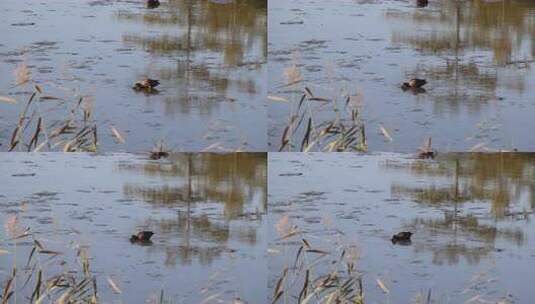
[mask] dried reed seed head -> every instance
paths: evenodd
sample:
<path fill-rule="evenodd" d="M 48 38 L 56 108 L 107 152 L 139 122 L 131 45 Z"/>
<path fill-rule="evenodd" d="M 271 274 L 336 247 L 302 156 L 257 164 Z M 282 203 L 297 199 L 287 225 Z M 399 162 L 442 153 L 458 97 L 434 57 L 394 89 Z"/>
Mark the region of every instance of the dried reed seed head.
<path fill-rule="evenodd" d="M 278 230 L 277 231 L 281 237 L 286 235 L 290 233 L 292 230 L 292 225 L 290 219 L 288 215 L 284 215 L 277 223 L 274 227 Z"/>
<path fill-rule="evenodd" d="M 24 233 L 24 229 L 19 225 L 19 220 L 17 215 L 9 215 L 4 225 L 4 227 L 7 235 L 11 238 L 13 238 L 23 234 Z"/>
<path fill-rule="evenodd" d="M 15 81 L 16 85 L 21 85 L 26 83 L 30 81 L 31 77 L 31 73 L 29 69 L 25 63 L 23 63 L 17 67 L 14 71 L 14 73 Z"/>
<path fill-rule="evenodd" d="M 286 82 L 286 84 L 293 84 L 299 82 L 303 80 L 303 78 L 299 69 L 294 63 L 293 65 L 289 67 L 284 70 L 284 75 Z"/>

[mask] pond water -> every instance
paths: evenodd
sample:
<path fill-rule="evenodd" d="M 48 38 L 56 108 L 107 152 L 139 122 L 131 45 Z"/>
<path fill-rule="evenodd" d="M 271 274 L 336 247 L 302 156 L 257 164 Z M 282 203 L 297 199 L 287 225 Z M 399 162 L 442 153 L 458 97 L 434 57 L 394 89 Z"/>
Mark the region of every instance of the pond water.
<path fill-rule="evenodd" d="M 290 1 L 274 0 L 269 2 L 269 94 L 276 97 L 269 102 L 269 137 L 270 151 L 279 149 L 283 131 L 306 85 L 317 96 L 337 100 L 338 106 L 335 113 L 331 104 L 319 101 L 311 102 L 313 117 L 317 126 L 339 115 L 347 119 L 349 110 L 356 110 L 365 124 L 369 149 L 373 151 L 412 152 L 419 147 L 426 137 L 432 137 L 434 146 L 442 151 L 452 151 L 517 149 L 523 151 L 533 151 L 535 144 L 529 133 L 535 124 L 531 117 L 535 107 L 535 88 L 529 85 L 535 78 L 531 65 L 534 57 L 535 5 L 532 1 L 509 0 L 499 1 L 468 0 L 458 1 L 430 1 L 427 7 L 418 8 L 415 1 L 359 0 L 325 1 Z M 425 92 L 404 92 L 399 88 L 403 82 L 415 77 L 426 79 Z M 383 135 L 381 127 L 385 129 L 392 140 Z M 347 95 L 351 101 L 346 107 Z M 290 73 L 291 66 L 297 70 Z"/>
<path fill-rule="evenodd" d="M 119 151 L 138 152 L 150 150 L 156 141 L 164 140 L 171 149 L 182 151 L 219 150 L 266 151 L 266 93 L 267 21 L 265 0 L 212 1 L 164 0 L 158 8 L 148 9 L 143 1 L 87 0 L 74 2 L 62 0 L 42 1 L 27 0 L 23 1 L 1 1 L 0 10 L 2 39 L 0 45 L 0 95 L 16 99 L 17 104 L 0 102 L 0 149 L 6 150 L 20 113 L 33 90 L 34 83 L 40 85 L 44 95 L 62 99 L 43 99 L 36 110 L 43 118 L 48 129 L 52 129 L 55 122 L 68 116 L 70 108 L 82 97 L 92 111 L 92 116 L 96 121 L 99 138 L 99 151 Z M 132 90 L 133 83 L 145 77 L 161 80 L 156 92 L 146 94 Z M 29 83 L 17 86 L 13 73 L 25 65 L 31 74 Z M 116 141 L 110 130 L 112 126 L 121 134 L 125 142 Z"/>
<path fill-rule="evenodd" d="M 528 283 L 535 279 L 535 274 L 530 269 L 535 260 L 535 227 L 531 218 L 535 208 L 535 154 L 452 154 L 440 156 L 437 160 L 418 160 L 403 154 L 383 154 L 361 155 L 344 153 L 328 154 L 279 154 L 269 155 L 269 199 L 270 257 L 269 261 L 270 287 L 274 287 L 284 268 L 289 267 L 290 273 L 298 271 L 293 268 L 301 239 L 306 239 L 312 248 L 330 252 L 325 259 L 316 262 L 317 254 L 310 253 L 311 279 L 332 271 L 332 261 L 337 259 L 345 246 L 350 244 L 356 252 L 355 268 L 362 276 L 365 303 L 410 303 L 418 297 L 424 303 L 429 292 L 434 303 L 530 303 L 533 293 Z M 297 297 L 304 284 L 287 279 L 285 303 L 292 303 L 292 297 Z M 413 232 L 411 244 L 392 244 L 391 236 L 401 231 Z M 280 237 L 280 227 L 286 225 L 299 232 L 292 237 Z"/>
<path fill-rule="evenodd" d="M 0 179 L 0 220 L 3 224 L 0 230 L 0 282 L 6 282 L 14 265 L 18 265 L 17 294 L 18 302 L 24 302 L 23 296 L 29 296 L 35 287 L 35 274 L 30 284 L 22 285 L 33 264 L 25 266 L 33 244 L 29 238 L 11 240 L 28 226 L 44 249 L 62 252 L 52 259 L 45 254 L 39 254 L 40 267 L 44 268 L 44 278 L 50 278 L 58 272 L 67 271 L 76 274 L 82 271 L 75 254 L 83 250 L 89 258 L 90 271 L 96 278 L 99 299 L 105 303 L 156 303 L 163 289 L 165 299 L 172 299 L 171 303 L 203 303 L 230 302 L 237 298 L 254 303 L 263 303 L 267 297 L 267 264 L 265 257 L 267 246 L 266 226 L 267 162 L 265 153 L 215 154 L 172 154 L 168 160 L 148 161 L 142 155 L 120 154 L 94 156 L 87 154 L 18 154 L 0 155 L 0 168 L 3 173 Z M 130 244 L 129 235 L 141 230 L 153 230 L 152 245 Z M 107 279 L 112 280 L 122 293 L 116 294 Z"/>

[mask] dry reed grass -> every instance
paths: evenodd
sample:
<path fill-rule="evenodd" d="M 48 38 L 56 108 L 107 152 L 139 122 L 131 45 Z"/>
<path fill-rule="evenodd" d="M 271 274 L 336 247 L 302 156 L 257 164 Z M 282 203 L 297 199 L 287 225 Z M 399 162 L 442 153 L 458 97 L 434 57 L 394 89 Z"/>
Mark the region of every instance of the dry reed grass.
<path fill-rule="evenodd" d="M 348 151 L 359 152 L 367 151 L 366 133 L 364 123 L 360 120 L 358 109 L 348 107 L 351 100 L 351 96 L 345 96 L 345 106 L 350 117 L 341 117 L 340 112 L 337 108 L 337 101 L 332 99 L 315 96 L 309 88 L 305 87 L 294 111 L 290 114 L 290 118 L 282 133 L 279 151 L 293 151 L 308 152 L 313 151 L 336 152 L 344 152 Z M 332 103 L 335 119 L 317 122 L 311 104 L 315 102 Z"/>
<path fill-rule="evenodd" d="M 81 152 L 95 152 L 98 146 L 97 131 L 97 127 L 92 114 L 92 108 L 93 104 L 90 98 L 86 97 L 73 97 L 73 101 L 69 103 L 63 99 L 55 96 L 45 95 L 41 86 L 32 82 L 31 73 L 27 66 L 23 64 L 15 70 L 15 82 L 16 86 L 27 85 L 29 86 L 33 84 L 33 91 L 19 114 L 18 121 L 12 133 L 9 144 L 8 151 L 31 151 L 35 152 L 46 151 Z M 46 116 L 40 108 L 40 103 L 48 101 L 61 101 L 63 104 L 70 105 L 61 119 L 53 119 Z"/>
<path fill-rule="evenodd" d="M 364 299 L 362 281 L 362 277 L 355 267 L 358 256 L 357 246 L 340 243 L 336 241 L 328 246 L 313 245 L 311 241 L 306 238 L 306 233 L 299 230 L 297 226 L 292 224 L 288 216 L 283 216 L 275 226 L 280 236 L 277 241 L 299 246 L 295 252 L 294 262 L 283 269 L 274 287 L 272 297 L 272 304 L 279 303 L 297 303 L 301 304 L 314 303 L 343 303 L 364 304 Z"/>
<path fill-rule="evenodd" d="M 30 303 L 39 304 L 43 303 L 66 304 L 88 304 L 109 303 L 101 298 L 97 285 L 97 276 L 91 271 L 90 262 L 90 256 L 86 246 L 75 246 L 76 250 L 72 253 L 65 253 L 49 249 L 44 241 L 37 238 L 37 234 L 28 228 L 22 228 L 17 216 L 11 216 L 4 225 L 8 239 L 0 241 L 1 247 L 11 248 L 10 251 L 2 249 L 5 254 L 10 254 L 13 250 L 13 265 L 9 274 L 2 283 L 2 287 L 0 291 L 0 303 L 4 304 L 13 303 Z M 147 299 L 148 303 L 161 304 L 172 302 L 164 296 L 162 289 L 157 297 L 151 297 Z M 108 287 L 116 294 L 122 293 L 118 283 L 110 277 L 107 277 Z M 23 246 L 30 249 L 27 256 L 23 257 L 17 252 L 17 248 Z M 75 264 L 67 262 L 69 254 L 75 255 Z"/>

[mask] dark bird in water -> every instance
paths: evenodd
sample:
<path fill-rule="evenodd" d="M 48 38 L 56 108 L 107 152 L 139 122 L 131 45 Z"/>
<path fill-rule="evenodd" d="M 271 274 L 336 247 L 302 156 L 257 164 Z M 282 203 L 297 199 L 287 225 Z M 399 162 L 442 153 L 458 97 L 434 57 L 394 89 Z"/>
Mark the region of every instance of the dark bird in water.
<path fill-rule="evenodd" d="M 393 244 L 409 245 L 411 242 L 411 240 L 412 232 L 408 232 L 404 231 L 406 232 L 400 232 L 392 236 L 391 240 Z"/>
<path fill-rule="evenodd" d="M 420 8 L 428 6 L 428 0 L 418 0 L 416 1 L 417 3 L 417 7 L 421 7 Z"/>
<path fill-rule="evenodd" d="M 159 0 L 148 0 L 147 3 L 147 8 L 151 9 L 156 8 L 160 5 L 160 4 Z"/>
<path fill-rule="evenodd" d="M 169 152 L 165 150 L 163 143 L 164 142 L 161 142 L 153 148 L 153 149 L 150 153 L 150 159 L 154 160 L 158 160 L 162 158 L 166 158 L 170 156 L 170 154 Z"/>
<path fill-rule="evenodd" d="M 143 91 L 149 93 L 157 91 L 154 88 L 158 86 L 161 83 L 157 80 L 151 79 L 150 78 L 146 78 L 135 83 L 133 87 L 134 90 L 139 91 Z"/>
<path fill-rule="evenodd" d="M 141 231 L 136 234 L 137 235 L 132 235 L 130 238 L 130 242 L 135 243 L 151 243 L 151 238 L 154 233 L 151 231 Z"/>
<path fill-rule="evenodd" d="M 418 154 L 418 158 L 423 159 L 434 159 L 436 156 L 436 151 L 431 150 L 427 150 L 423 151 L 421 150 Z"/>
<path fill-rule="evenodd" d="M 433 159 L 436 157 L 437 153 L 432 147 L 432 140 L 430 136 L 429 138 L 427 138 L 426 142 L 423 146 L 419 148 L 418 157 L 418 158 L 423 159 Z"/>
<path fill-rule="evenodd" d="M 426 91 L 423 87 L 427 82 L 427 81 L 423 79 L 419 79 L 415 78 L 403 83 L 401 87 L 402 91 L 409 91 L 416 95 L 422 93 L 426 93 Z"/>
<path fill-rule="evenodd" d="M 166 158 L 170 156 L 169 152 L 165 151 L 151 151 L 150 154 L 150 159 L 154 160 L 158 160 L 162 158 Z"/>
<path fill-rule="evenodd" d="M 415 78 L 408 81 L 409 82 L 404 82 L 401 87 L 401 88 L 405 90 L 412 89 L 422 88 L 427 82 L 425 79 L 421 79 Z"/>

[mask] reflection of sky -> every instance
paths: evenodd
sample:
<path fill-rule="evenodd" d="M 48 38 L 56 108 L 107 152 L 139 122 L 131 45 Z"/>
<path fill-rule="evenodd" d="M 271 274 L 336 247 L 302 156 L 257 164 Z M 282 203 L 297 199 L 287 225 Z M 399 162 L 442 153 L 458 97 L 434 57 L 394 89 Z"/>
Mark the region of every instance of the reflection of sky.
<path fill-rule="evenodd" d="M 533 93 L 527 84 L 535 79 L 531 70 L 523 65 L 496 65 L 496 56 L 505 56 L 496 53 L 504 41 L 494 41 L 499 30 L 484 20 L 469 20 L 469 25 L 463 24 L 460 45 L 464 51 L 459 52 L 459 61 L 455 60 L 454 44 L 455 32 L 452 23 L 454 13 L 434 3 L 426 9 L 415 9 L 412 4 L 390 1 L 369 4 L 358 4 L 352 1 L 318 2 L 298 2 L 273 1 L 270 8 L 270 84 L 270 94 L 298 98 L 290 89 L 280 87 L 284 79 L 282 71 L 293 63 L 299 64 L 307 85 L 319 96 L 338 97 L 341 106 L 345 100 L 344 95 L 359 92 L 363 97 L 363 106 L 360 112 L 366 120 L 370 150 L 414 151 L 427 136 L 432 136 L 437 148 L 444 150 L 467 150 L 481 142 L 492 148 L 514 148 L 532 150 L 533 143 L 527 141 L 526 129 L 532 122 L 525 111 L 533 106 L 528 100 Z M 504 10 L 511 20 L 515 15 L 526 22 L 504 22 L 507 34 L 499 33 L 513 44 L 511 60 L 531 60 L 531 15 L 527 4 L 515 2 L 517 9 Z M 270 141 L 274 150 L 280 140 L 280 134 L 289 116 L 286 103 L 270 102 Z M 428 79 L 427 94 L 402 94 L 399 86 L 402 81 L 415 76 Z M 319 111 L 316 120 L 333 119 L 332 107 L 313 106 Z M 385 142 L 379 131 L 380 126 L 387 128 L 394 139 L 391 143 Z M 498 14 L 498 10 L 484 10 L 483 17 L 488 18 Z M 444 17 L 448 22 L 434 22 L 434 15 Z M 441 48 L 449 48 L 449 51 L 437 52 Z M 478 12 L 476 8 L 462 12 Z"/>
<path fill-rule="evenodd" d="M 231 196 L 228 202 L 211 197 L 203 199 L 203 203 L 187 205 L 172 203 L 166 205 L 146 203 L 143 198 L 123 193 L 126 185 L 143 185 L 152 192 L 170 186 L 180 186 L 186 182 L 186 177 L 180 172 L 173 174 L 145 174 L 141 171 L 117 170 L 122 167 L 134 168 L 149 164 L 161 164 L 161 168 L 177 165 L 188 157 L 173 154 L 170 161 L 148 162 L 141 157 L 125 154 L 94 156 L 82 154 L 10 154 L 7 158 L 0 160 L 0 166 L 5 174 L 0 179 L 2 188 L 0 221 L 5 222 L 9 215 L 18 213 L 22 225 L 32 227 L 46 246 L 69 253 L 71 244 L 87 244 L 92 258 L 90 267 L 103 278 L 110 274 L 120 282 L 123 292 L 123 300 L 131 302 L 164 288 L 168 296 L 176 296 L 186 302 L 198 302 L 207 295 L 199 293 L 202 287 L 208 288 L 209 294 L 229 291 L 221 297 L 239 297 L 253 300 L 267 297 L 264 292 L 266 275 L 253 280 L 245 280 L 248 271 L 265 272 L 265 265 L 257 261 L 265 252 L 265 222 L 263 218 L 264 209 L 257 209 L 265 203 L 265 157 L 242 155 L 241 167 L 227 176 L 240 179 L 242 174 L 248 177 L 248 183 L 241 183 L 247 197 L 242 203 L 241 215 L 227 216 L 225 204 L 233 204 Z M 196 164 L 204 168 L 222 168 L 216 172 L 197 172 L 196 187 L 207 188 L 204 182 L 212 179 L 202 175 L 212 175 L 229 187 L 229 196 L 233 185 L 223 181 L 225 176 L 236 164 L 228 160 L 219 166 L 212 164 L 221 160 L 205 154 L 205 160 L 200 156 L 194 157 Z M 155 232 L 153 245 L 146 247 L 131 245 L 127 239 L 133 232 L 141 229 L 149 229 Z M 109 289 L 100 287 L 103 298 L 115 299 Z M 1 265 L 11 265 L 11 255 L 1 255 Z M 26 255 L 26 247 L 19 247 L 17 254 Z M 35 173 L 35 176 L 13 176 L 21 173 Z M 249 172 L 254 171 L 250 166 L 256 167 L 257 175 L 251 176 Z M 173 288 L 177 283 L 182 286 L 180 290 Z M 2 273 L 9 273 L 8 269 L 2 269 Z M 0 235 L 4 238 L 3 226 Z M 190 274 L 184 278 L 183 273 Z"/>
<path fill-rule="evenodd" d="M 269 186 L 271 221 L 275 222 L 286 213 L 300 229 L 309 232 L 302 237 L 313 240 L 319 248 L 322 238 L 329 238 L 329 233 L 322 234 L 325 219 L 329 219 L 330 228 L 342 230 L 346 239 L 358 243 L 361 257 L 357 264 L 362 273 L 368 300 L 380 301 L 384 296 L 374 283 L 377 276 L 388 282 L 391 302 L 402 303 L 409 302 L 418 291 L 432 289 L 434 296 L 447 295 L 456 302 L 467 300 L 479 292 L 485 298 L 492 298 L 506 291 L 521 303 L 529 299 L 529 291 L 522 282 L 534 279 L 533 274 L 521 271 L 533 262 L 533 243 L 535 239 L 530 219 L 532 192 L 530 185 L 535 171 L 535 155 L 505 156 L 501 155 L 474 157 L 447 155 L 435 162 L 410 160 L 406 155 L 391 154 L 361 155 L 345 154 L 314 154 L 308 155 L 278 154 L 270 156 Z M 453 198 L 438 204 L 420 199 L 429 190 L 429 201 L 439 195 L 433 189 L 455 191 L 455 157 L 459 157 L 462 175 L 458 178 L 459 190 L 465 200 L 455 206 Z M 414 231 L 412 246 L 407 247 L 393 246 L 389 240 L 392 234 L 405 230 Z M 503 187 L 511 194 L 506 212 L 497 215 L 495 199 L 503 195 Z M 485 291 L 471 289 L 475 273 L 484 273 L 496 280 L 479 285 Z M 276 269 L 286 260 L 284 255 L 270 261 L 270 267 Z M 296 257 L 287 247 L 289 261 Z M 288 173 L 302 173 L 301 176 L 283 176 Z M 397 192 L 400 186 L 413 192 Z M 464 294 L 456 293 L 468 289 Z M 529 214 L 525 219 L 524 210 Z M 323 194 L 313 196 L 313 192 Z"/>
<path fill-rule="evenodd" d="M 149 150 L 154 140 L 165 138 L 171 145 L 190 150 L 200 150 L 214 143 L 229 149 L 243 146 L 244 150 L 265 150 L 265 130 L 261 122 L 265 115 L 261 96 L 265 95 L 265 17 L 265 10 L 245 4 L 195 5 L 194 17 L 201 19 L 216 15 L 215 22 L 201 22 L 193 26 L 193 46 L 188 56 L 175 48 L 174 43 L 188 47 L 184 40 L 184 19 L 172 26 L 158 24 L 158 16 L 182 15 L 185 1 L 173 1 L 171 6 L 165 4 L 154 10 L 147 10 L 140 4 L 114 2 L 114 5 L 102 5 L 95 2 L 74 5 L 55 0 L 44 7 L 27 3 L 2 3 L 5 23 L 0 26 L 4 33 L 0 52 L 5 58 L 0 70 L 5 77 L 0 78 L 0 90 L 13 94 L 32 89 L 9 89 L 13 83 L 12 70 L 24 60 L 30 66 L 34 79 L 41 83 L 46 93 L 72 99 L 72 93 L 66 92 L 58 86 L 95 97 L 95 116 L 99 123 L 103 150 L 119 150 L 125 147 L 116 146 L 107 129 L 110 122 L 127 135 L 127 150 Z M 148 76 L 161 79 L 160 94 L 149 96 L 134 93 L 130 88 L 138 78 Z M 118 12 L 135 16 L 154 16 L 153 23 L 126 22 L 117 17 Z M 1 104 L 3 116 L 8 120 L 17 118 L 19 107 Z M 233 16 L 226 16 L 236 10 L 246 17 L 243 22 L 229 22 Z M 36 26 L 10 26 L 21 21 L 36 22 Z M 54 103 L 42 106 L 55 109 L 54 113 L 62 110 Z M 63 24 L 76 24 L 84 20 L 84 27 L 70 27 Z M 42 41 L 55 42 L 52 46 L 35 44 Z M 145 46 L 150 41 L 156 42 L 156 49 Z M 16 95 L 23 101 L 28 95 Z M 129 37 L 133 37 L 140 43 L 133 43 Z M 256 128 L 247 127 L 254 124 Z"/>

